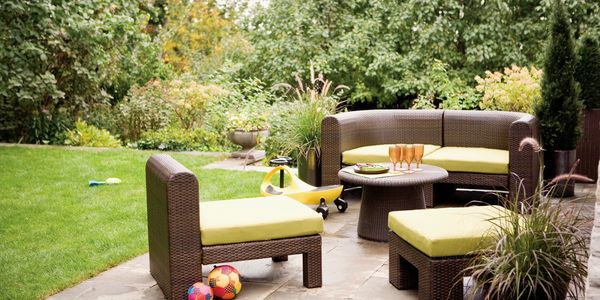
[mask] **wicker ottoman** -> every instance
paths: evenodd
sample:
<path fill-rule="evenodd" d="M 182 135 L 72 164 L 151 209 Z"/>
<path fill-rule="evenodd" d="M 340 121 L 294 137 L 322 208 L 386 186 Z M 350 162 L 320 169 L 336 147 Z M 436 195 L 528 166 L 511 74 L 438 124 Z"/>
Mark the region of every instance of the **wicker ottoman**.
<path fill-rule="evenodd" d="M 486 233 L 494 226 L 490 219 L 495 219 L 504 213 L 505 209 L 499 206 L 471 206 L 473 207 L 456 208 L 422 209 L 390 212 L 388 220 L 389 231 L 389 280 L 397 289 L 409 289 L 418 288 L 419 299 L 463 299 L 463 288 L 462 279 L 464 275 L 463 271 L 468 265 L 472 257 L 467 254 L 492 241 L 486 238 Z"/>

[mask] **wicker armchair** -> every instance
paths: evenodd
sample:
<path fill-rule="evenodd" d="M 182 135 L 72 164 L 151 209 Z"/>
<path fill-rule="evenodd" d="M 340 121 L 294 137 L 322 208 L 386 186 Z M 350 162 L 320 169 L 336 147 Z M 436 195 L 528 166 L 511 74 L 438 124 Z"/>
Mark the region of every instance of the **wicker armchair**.
<path fill-rule="evenodd" d="M 287 259 L 286 255 L 303 254 L 303 285 L 308 288 L 322 286 L 321 259 L 321 236 L 317 234 L 305 236 L 262 241 L 206 246 L 201 243 L 199 211 L 200 213 L 198 182 L 194 174 L 168 155 L 153 155 L 146 164 L 146 177 L 150 273 L 156 280 L 167 299 L 184 299 L 188 287 L 195 282 L 202 281 L 202 265 L 272 257 L 274 261 Z"/>
<path fill-rule="evenodd" d="M 342 113 L 326 117 L 322 124 L 322 144 L 321 149 L 322 185 L 339 184 L 337 173 L 342 167 L 342 153 L 347 150 L 370 145 L 398 143 L 418 143 L 438 145 L 445 147 L 480 147 L 509 150 L 509 174 L 492 174 L 457 172 L 449 172 L 449 178 L 443 182 L 463 186 L 499 189 L 507 189 L 513 198 L 519 191 L 521 200 L 532 195 L 535 191 L 539 177 L 539 162 L 537 154 L 533 152 L 530 146 L 518 152 L 520 141 L 526 137 L 539 138 L 537 118 L 526 113 L 491 111 L 416 110 L 368 110 Z M 427 206 L 432 206 L 431 197 L 426 197 L 428 201 Z"/>

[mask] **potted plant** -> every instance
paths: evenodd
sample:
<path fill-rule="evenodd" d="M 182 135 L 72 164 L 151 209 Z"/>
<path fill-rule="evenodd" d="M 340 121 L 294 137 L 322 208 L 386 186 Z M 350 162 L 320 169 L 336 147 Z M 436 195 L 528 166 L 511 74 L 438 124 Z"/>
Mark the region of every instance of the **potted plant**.
<path fill-rule="evenodd" d="M 582 37 L 577 54 L 577 62 L 575 76 L 580 85 L 580 99 L 584 107 L 583 126 L 583 135 L 577 147 L 577 156 L 581 160 L 580 173 L 596 180 L 598 175 L 596 170 L 600 155 L 600 54 L 600 50 L 597 38 L 589 34 Z"/>
<path fill-rule="evenodd" d="M 228 128 L 228 139 L 233 143 L 241 146 L 242 150 L 233 153 L 231 157 L 238 157 L 242 158 L 249 157 L 257 160 L 264 157 L 264 153 L 253 152 L 254 148 L 262 141 L 268 137 L 269 133 L 269 127 L 268 116 L 266 113 L 258 111 L 256 108 L 249 107 L 238 113 L 227 113 L 226 115 L 229 121 L 227 128 Z"/>
<path fill-rule="evenodd" d="M 576 299 L 578 292 L 584 290 L 587 270 L 588 247 L 586 241 L 586 235 L 582 230 L 585 220 L 579 216 L 579 210 L 571 206 L 567 208 L 563 202 L 551 203 L 547 198 L 553 188 L 544 190 L 538 182 L 537 192 L 524 201 L 503 201 L 508 210 L 502 210 L 498 218 L 491 218 L 494 228 L 484 239 L 485 245 L 473 253 L 474 257 L 470 267 L 465 270 L 466 274 L 472 274 L 475 284 L 470 290 L 472 298 L 495 299 L 564 299 L 568 295 Z M 576 163 L 569 173 L 560 175 L 552 180 L 551 184 L 565 179 L 573 181 L 588 182 L 593 181 L 585 176 L 570 173 L 575 169 Z M 532 137 L 521 142 L 521 149 L 528 143 L 541 156 L 539 144 Z"/>
<path fill-rule="evenodd" d="M 562 203 L 552 204 L 544 202 L 536 207 L 529 208 L 531 212 L 523 215 L 513 212 L 500 216 L 494 230 L 488 235 L 495 243 L 476 252 L 474 261 L 469 270 L 475 280 L 475 286 L 471 289 L 475 293 L 479 292 L 484 299 L 565 299 L 567 294 L 578 300 L 577 293 L 584 289 L 587 272 L 587 268 L 584 259 L 588 257 L 588 247 L 585 240 L 585 235 L 581 230 L 583 222 L 574 208 L 568 209 Z M 574 289 L 569 289 L 569 284 L 573 284 Z"/>
<path fill-rule="evenodd" d="M 544 160 L 544 179 L 550 179 L 559 174 L 566 173 L 576 160 L 576 146 L 581 134 L 581 115 L 582 105 L 578 95 L 578 88 L 574 76 L 576 63 L 574 49 L 574 43 L 566 14 L 563 5 L 560 0 L 554 0 L 550 24 L 551 30 L 545 56 L 541 87 L 542 99 L 536 107 L 535 112 L 540 122 L 540 130 L 541 142 L 546 150 Z M 560 182 L 554 191 L 565 196 L 574 196 L 574 183 Z"/>
<path fill-rule="evenodd" d="M 336 113 L 340 103 L 339 99 L 344 90 L 350 89 L 344 85 L 339 85 L 332 89 L 332 82 L 324 78 L 324 74 L 320 73 L 316 77 L 313 65 L 311 63 L 310 70 L 310 80 L 309 84 L 305 84 L 300 77 L 296 74 L 297 87 L 293 87 L 289 84 L 285 83 L 281 83 L 274 86 L 276 88 L 284 88 L 288 90 L 294 90 L 296 101 L 299 101 L 299 109 L 292 119 L 287 133 L 289 137 L 285 146 L 289 152 L 297 151 L 298 173 L 299 178 L 308 183 L 315 186 L 321 186 L 320 148 L 321 142 L 321 124 L 325 116 Z"/>

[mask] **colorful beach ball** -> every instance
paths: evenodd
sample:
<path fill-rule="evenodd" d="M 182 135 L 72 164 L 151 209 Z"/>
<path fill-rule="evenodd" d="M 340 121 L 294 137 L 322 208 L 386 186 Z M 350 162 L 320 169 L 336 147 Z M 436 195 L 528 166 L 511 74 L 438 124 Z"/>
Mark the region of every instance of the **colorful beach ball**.
<path fill-rule="evenodd" d="M 216 266 L 208 275 L 208 282 L 213 291 L 215 297 L 227 300 L 232 299 L 241 291 L 242 285 L 240 279 L 240 275 L 238 271 L 233 267 L 229 265 L 223 265 L 221 266 Z"/>
<path fill-rule="evenodd" d="M 192 285 L 188 290 L 188 300 L 213 300 L 214 295 L 212 290 L 211 287 L 200 282 L 197 282 Z"/>

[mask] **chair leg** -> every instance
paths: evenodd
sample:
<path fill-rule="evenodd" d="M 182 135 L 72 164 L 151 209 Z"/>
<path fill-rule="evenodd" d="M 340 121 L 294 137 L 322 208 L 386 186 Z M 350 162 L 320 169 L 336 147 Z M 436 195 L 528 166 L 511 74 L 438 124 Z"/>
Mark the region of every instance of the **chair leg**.
<path fill-rule="evenodd" d="M 322 256 L 320 247 L 319 245 L 319 249 L 303 253 L 303 285 L 307 288 L 313 288 L 322 286 Z"/>
<path fill-rule="evenodd" d="M 272 261 L 275 262 L 281 262 L 288 261 L 288 255 L 284 255 L 280 256 L 276 256 L 272 257 Z"/>

